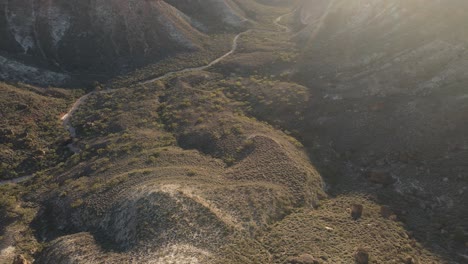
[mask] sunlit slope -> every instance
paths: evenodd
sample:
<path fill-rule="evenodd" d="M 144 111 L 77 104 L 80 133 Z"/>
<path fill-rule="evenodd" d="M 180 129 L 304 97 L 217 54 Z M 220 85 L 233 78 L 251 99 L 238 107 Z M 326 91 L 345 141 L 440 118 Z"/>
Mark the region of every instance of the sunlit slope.
<path fill-rule="evenodd" d="M 325 125 L 334 131 L 338 147 L 345 149 L 365 149 L 380 152 L 411 151 L 421 152 L 431 157 L 442 156 L 454 149 L 465 149 L 467 143 L 463 135 L 468 131 L 463 120 L 467 109 L 467 97 L 466 84 L 468 80 L 468 53 L 466 49 L 468 42 L 468 35 L 463 26 L 468 22 L 468 18 L 464 13 L 466 3 L 462 1 L 331 1 L 328 5 L 315 3 L 320 1 L 309 1 L 310 12 L 305 8 L 301 9 L 302 16 L 297 15 L 297 19 L 307 17 L 304 28 L 297 32 L 296 38 L 302 51 L 302 56 L 297 66 L 297 79 L 313 87 L 319 91 L 325 105 L 316 112 L 310 114 L 316 118 L 322 117 L 326 108 L 333 112 L 333 118 L 325 121 Z M 348 132 L 346 137 L 339 137 L 343 128 Z M 372 144 L 361 144 L 370 140 Z"/>
<path fill-rule="evenodd" d="M 304 28 L 296 35 L 307 52 L 302 61 L 306 67 L 321 67 L 316 71 L 324 78 L 333 78 L 337 81 L 347 82 L 351 84 L 358 82 L 361 88 L 353 92 L 352 96 L 367 95 L 386 95 L 398 93 L 421 94 L 427 93 L 466 79 L 468 76 L 464 70 L 468 64 L 466 49 L 468 41 L 468 34 L 463 27 L 468 21 L 465 11 L 468 5 L 463 1 L 340 1 L 307 1 L 306 7 L 300 9 L 297 19 L 302 21 Z M 340 89 L 346 92 L 346 85 Z"/>
<path fill-rule="evenodd" d="M 467 3 L 463 1 L 411 1 L 308 1 L 300 11 L 296 12 L 295 24 L 297 32 L 294 38 L 303 55 L 296 67 L 296 80 L 308 86 L 315 95 L 303 127 L 303 135 L 314 135 L 305 137 L 305 144 L 322 153 L 322 162 L 332 158 L 337 162 L 326 166 L 338 191 L 358 190 L 377 194 L 385 201 L 393 204 L 404 212 L 407 224 L 418 231 L 427 243 L 441 243 L 452 250 L 463 245 L 455 238 L 465 233 L 468 213 L 465 203 L 466 199 L 468 144 L 466 137 L 468 130 L 466 119 L 468 111 L 467 73 L 468 61 L 467 43 L 468 37 L 465 27 L 468 21 L 466 14 Z M 373 184 L 367 185 L 365 180 L 376 181 L 372 176 L 372 171 L 382 171 L 391 179 L 390 188 L 372 190 Z M 348 163 L 337 170 L 336 164 Z"/>

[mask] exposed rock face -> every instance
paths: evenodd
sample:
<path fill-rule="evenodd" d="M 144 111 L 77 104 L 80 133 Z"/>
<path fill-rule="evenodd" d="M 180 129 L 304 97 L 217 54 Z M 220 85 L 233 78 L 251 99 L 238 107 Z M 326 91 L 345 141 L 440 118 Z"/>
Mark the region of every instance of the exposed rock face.
<path fill-rule="evenodd" d="M 202 42 L 207 40 L 207 36 L 200 31 L 208 32 L 207 24 L 228 25 L 232 28 L 240 26 L 244 20 L 226 1 L 195 1 L 187 3 L 184 13 L 165 1 L 157 0 L 140 1 L 108 0 L 90 0 L 74 2 L 59 0 L 0 0 L 0 11 L 5 15 L 0 18 L 0 50 L 16 56 L 25 55 L 29 58 L 34 57 L 33 61 L 53 65 L 58 69 L 75 70 L 108 70 L 149 61 L 153 61 L 180 51 L 200 50 Z M 199 13 L 208 8 L 210 12 Z M 198 16 L 202 18 L 199 22 Z"/>

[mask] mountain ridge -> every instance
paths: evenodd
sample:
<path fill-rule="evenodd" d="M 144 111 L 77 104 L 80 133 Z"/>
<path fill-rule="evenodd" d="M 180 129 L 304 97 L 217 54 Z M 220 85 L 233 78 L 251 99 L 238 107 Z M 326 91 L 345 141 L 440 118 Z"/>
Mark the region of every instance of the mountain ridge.
<path fill-rule="evenodd" d="M 11 60 L 27 64 L 23 67 L 45 68 L 70 77 L 70 72 L 89 72 L 106 74 L 117 71 L 115 65 L 122 69 L 130 69 L 160 60 L 170 55 L 182 52 L 194 52 L 206 49 L 210 38 L 206 35 L 216 31 L 204 25 L 216 25 L 217 31 L 227 29 L 234 31 L 244 27 L 245 19 L 239 15 L 224 1 L 212 1 L 218 5 L 207 14 L 207 7 L 212 8 L 212 4 L 205 1 L 191 4 L 191 13 L 184 13 L 165 1 L 123 1 L 109 0 L 101 1 L 87 0 L 73 5 L 65 1 L 56 0 L 32 1 L 13 1 L 3 0 L 0 4 L 0 9 L 6 14 L 0 21 L 0 37 L 5 40 L 0 44 L 0 50 L 9 54 Z M 2 66 L 2 79 L 14 79 L 24 75 L 23 71 Z M 193 8 L 199 6 L 206 21 L 198 21 L 193 16 Z M 229 13 L 229 21 L 224 18 Z M 57 80 L 60 85 L 65 82 Z"/>

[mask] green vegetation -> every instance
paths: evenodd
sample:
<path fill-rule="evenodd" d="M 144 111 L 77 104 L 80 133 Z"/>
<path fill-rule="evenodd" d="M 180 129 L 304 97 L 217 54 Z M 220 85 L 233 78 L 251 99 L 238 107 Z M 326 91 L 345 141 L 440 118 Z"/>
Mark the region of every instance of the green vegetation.
<path fill-rule="evenodd" d="M 60 122 L 60 116 L 67 112 L 70 104 L 78 95 L 81 91 L 68 91 L 63 89 L 51 88 L 38 88 L 22 84 L 14 85 L 0 83 L 0 91 L 2 95 L 0 99 L 0 112 L 2 120 L 0 127 L 0 180 L 18 177 L 34 173 L 39 170 L 53 166 L 63 159 L 66 155 L 64 148 L 62 147 L 68 138 L 67 132 L 63 128 Z"/>
<path fill-rule="evenodd" d="M 248 78 L 238 77 L 222 81 L 220 85 L 227 88 L 224 91 L 228 97 L 247 104 L 245 109 L 251 115 L 277 126 L 285 128 L 289 127 L 293 127 L 292 122 L 302 121 L 304 118 L 304 113 L 309 106 L 309 100 L 310 96 L 306 87 L 294 83 L 282 82 L 268 76 L 263 76 L 253 75 Z"/>

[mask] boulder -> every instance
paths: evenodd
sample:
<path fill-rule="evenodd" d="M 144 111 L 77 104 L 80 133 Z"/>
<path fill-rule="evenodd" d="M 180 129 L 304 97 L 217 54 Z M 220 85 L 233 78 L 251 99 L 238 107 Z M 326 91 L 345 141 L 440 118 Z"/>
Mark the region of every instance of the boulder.
<path fill-rule="evenodd" d="M 393 212 L 390 207 L 383 205 L 385 206 L 381 206 L 380 211 L 381 216 L 386 219 L 388 219 L 392 217 L 393 214 L 394 216 Z"/>
<path fill-rule="evenodd" d="M 363 210 L 363 205 L 359 204 L 353 204 L 351 208 L 351 217 L 355 220 L 361 218 Z"/>
<path fill-rule="evenodd" d="M 357 248 L 354 255 L 355 261 L 358 264 L 368 264 L 369 262 L 369 254 L 367 250 L 363 248 Z"/>

